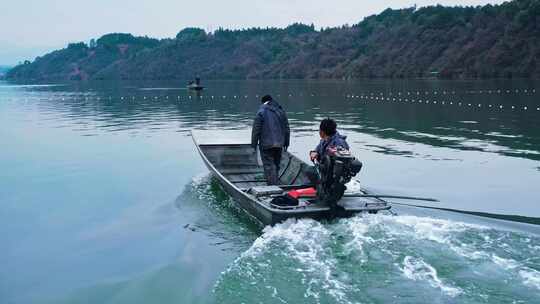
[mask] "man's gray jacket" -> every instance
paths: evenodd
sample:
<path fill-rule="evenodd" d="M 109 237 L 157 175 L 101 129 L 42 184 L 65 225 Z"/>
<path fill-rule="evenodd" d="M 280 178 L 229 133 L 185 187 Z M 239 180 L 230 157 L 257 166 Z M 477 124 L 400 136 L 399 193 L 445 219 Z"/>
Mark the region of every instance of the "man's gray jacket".
<path fill-rule="evenodd" d="M 285 112 L 278 102 L 271 100 L 268 103 L 262 104 L 257 113 L 253 123 L 251 144 L 254 149 L 259 145 L 262 149 L 279 148 L 288 147 L 290 142 L 290 130 L 287 116 Z"/>

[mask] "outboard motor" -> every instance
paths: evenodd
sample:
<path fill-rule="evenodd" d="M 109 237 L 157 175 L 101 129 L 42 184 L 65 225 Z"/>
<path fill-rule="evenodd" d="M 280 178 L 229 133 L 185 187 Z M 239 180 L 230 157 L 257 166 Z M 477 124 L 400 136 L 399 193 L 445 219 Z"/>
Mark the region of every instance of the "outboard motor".
<path fill-rule="evenodd" d="M 343 196 L 346 189 L 345 183 L 346 184 L 351 181 L 352 177 L 359 173 L 362 167 L 362 163 L 353 156 L 350 151 L 341 147 L 336 148 L 332 147 L 327 149 L 327 155 L 321 159 L 318 167 L 320 179 L 320 183 L 317 184 L 317 195 L 319 200 L 328 205 L 333 209 L 338 208 L 337 203 Z"/>

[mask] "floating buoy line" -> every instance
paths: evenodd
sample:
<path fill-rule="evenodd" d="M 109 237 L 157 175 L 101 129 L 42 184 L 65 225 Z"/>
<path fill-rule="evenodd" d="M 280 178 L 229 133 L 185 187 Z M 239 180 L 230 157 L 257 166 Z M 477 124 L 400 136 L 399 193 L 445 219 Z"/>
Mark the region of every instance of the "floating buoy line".
<path fill-rule="evenodd" d="M 302 93 L 275 94 L 276 98 L 313 97 L 344 98 L 350 101 L 356 100 L 366 103 L 409 103 L 429 105 L 452 106 L 470 108 L 506 109 L 526 111 L 540 111 L 540 105 L 533 106 L 529 105 L 509 105 L 492 102 L 491 103 L 465 102 L 466 97 L 463 95 L 482 94 L 492 95 L 523 94 L 530 96 L 535 95 L 537 90 L 533 87 L 528 89 L 492 89 L 468 90 L 457 92 L 454 90 L 436 90 L 432 91 L 420 90 L 411 90 L 376 92 L 371 91 L 367 92 L 351 93 L 339 95 L 333 95 L 309 93 L 308 94 Z M 189 95 L 125 96 L 103 96 L 89 95 L 89 93 L 78 95 L 71 94 L 61 95 L 53 97 L 44 97 L 34 96 L 23 98 L 7 98 L 8 101 L 13 101 L 22 100 L 27 102 L 32 100 L 43 101 L 51 101 L 55 100 L 70 101 L 80 101 L 84 102 L 95 101 L 113 101 L 128 102 L 149 101 L 186 102 L 190 101 L 209 102 L 216 100 L 227 100 L 236 101 L 256 99 L 258 101 L 262 94 L 248 95 L 244 94 L 226 95 Z"/>

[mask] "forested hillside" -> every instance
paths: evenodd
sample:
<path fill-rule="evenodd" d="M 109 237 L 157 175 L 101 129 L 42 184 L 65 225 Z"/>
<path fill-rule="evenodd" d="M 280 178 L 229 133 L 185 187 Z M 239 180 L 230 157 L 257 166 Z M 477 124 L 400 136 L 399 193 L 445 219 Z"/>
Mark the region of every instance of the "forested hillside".
<path fill-rule="evenodd" d="M 386 10 L 380 14 L 368 17 L 356 25 L 316 30 L 313 26 L 295 24 L 283 29 L 276 28 L 235 30 L 220 29 L 212 33 L 194 28 L 183 29 L 174 39 L 157 40 L 132 36 L 128 34 L 109 34 L 88 45 L 83 43 L 71 44 L 65 49 L 53 52 L 28 63 L 15 67 L 6 75 L 11 79 L 42 80 L 93 79 L 188 79 L 198 75 L 203 78 L 344 78 L 391 77 L 540 77 L 540 0 L 515 0 L 499 5 L 488 5 L 481 7 L 448 7 L 436 6 L 417 9 Z"/>
<path fill-rule="evenodd" d="M 7 71 L 10 71 L 8 70 L 12 68 L 8 66 L 1 66 L 0 64 L 0 79 L 3 79 Z"/>

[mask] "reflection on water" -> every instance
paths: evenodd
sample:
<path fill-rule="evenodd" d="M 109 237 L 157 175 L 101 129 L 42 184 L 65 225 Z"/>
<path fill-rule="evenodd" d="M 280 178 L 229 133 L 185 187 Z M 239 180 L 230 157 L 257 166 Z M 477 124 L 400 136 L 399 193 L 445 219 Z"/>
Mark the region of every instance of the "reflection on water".
<path fill-rule="evenodd" d="M 329 116 L 336 118 L 344 130 L 366 133 L 379 137 L 440 147 L 487 152 L 536 160 L 540 160 L 538 127 L 540 112 L 534 83 L 430 82 L 395 83 L 391 82 L 352 83 L 332 82 L 312 83 L 294 82 L 218 82 L 210 84 L 210 89 L 202 93 L 191 93 L 180 87 L 144 87 L 97 84 L 80 87 L 54 86 L 2 86 L 2 100 L 15 103 L 19 107 L 29 107 L 45 115 L 44 120 L 55 121 L 57 126 L 80 127 L 74 129 L 90 135 L 94 132 L 165 129 L 175 127 L 179 131 L 194 129 L 240 129 L 248 126 L 261 94 L 276 91 L 275 97 L 287 106 L 295 131 L 312 131 L 316 120 Z M 390 149 L 387 153 L 404 153 Z"/>
<path fill-rule="evenodd" d="M 380 81 L 358 82 L 324 81 L 213 81 L 201 94 L 191 93 L 176 83 L 75 83 L 56 85 L 20 85 L 0 83 L 0 223 L 2 230 L 0 259 L 5 266 L 0 272 L 0 294 L 9 303 L 66 302 L 176 302 L 180 299 L 205 302 L 250 302 L 261 297 L 270 303 L 284 300 L 346 303 L 368 295 L 365 302 L 421 302 L 428 298 L 443 302 L 489 302 L 528 301 L 538 295 L 538 261 L 528 257 L 538 255 L 535 237 L 463 224 L 447 219 L 434 220 L 431 215 L 410 217 L 407 211 L 397 217 L 358 218 L 323 224 L 311 221 L 291 222 L 261 231 L 210 178 L 194 148 L 189 131 L 196 130 L 220 141 L 236 138 L 248 142 L 250 126 L 261 95 L 270 93 L 287 108 L 293 134 L 292 152 L 304 159 L 317 141 L 318 121 L 329 116 L 335 118 L 365 167 L 360 177 L 362 184 L 378 192 L 435 197 L 442 202 L 426 206 L 540 218 L 539 191 L 534 186 L 540 183 L 540 107 L 536 82 L 514 81 Z M 252 281 L 264 282 L 254 288 Z"/>

